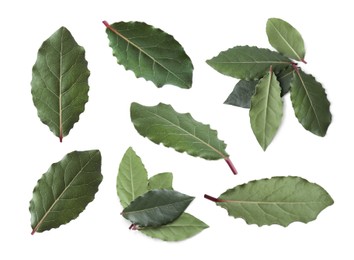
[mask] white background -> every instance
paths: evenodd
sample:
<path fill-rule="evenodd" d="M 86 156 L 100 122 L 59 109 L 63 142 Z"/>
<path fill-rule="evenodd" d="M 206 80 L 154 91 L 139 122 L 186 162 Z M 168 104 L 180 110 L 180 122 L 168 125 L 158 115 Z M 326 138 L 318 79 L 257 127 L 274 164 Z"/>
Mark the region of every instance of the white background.
<path fill-rule="evenodd" d="M 222 257 L 236 259 L 353 259 L 352 239 L 353 235 L 353 101 L 353 10 L 349 5 L 350 1 L 190 1 L 118 1 L 66 1 L 13 1 L 0 2 L 1 36 L 0 61 L 1 173 L 0 203 L 1 207 L 0 259 L 179 259 L 213 259 Z M 289 96 L 285 97 L 284 121 L 274 140 L 264 153 L 252 133 L 247 110 L 222 104 L 238 80 L 219 74 L 204 62 L 221 51 L 237 45 L 253 45 L 270 48 L 265 31 L 266 20 L 271 17 L 283 18 L 297 28 L 305 40 L 307 65 L 301 65 L 305 71 L 314 75 L 324 86 L 331 104 L 333 119 L 325 138 L 318 137 L 303 129 L 294 115 Z M 150 175 L 165 171 L 174 172 L 174 189 L 197 197 L 187 211 L 209 224 L 210 228 L 188 240 L 176 243 L 163 242 L 129 230 L 129 223 L 119 215 L 122 209 L 116 194 L 115 185 L 119 162 L 129 145 L 133 147 L 143 161 Z M 43 41 L 62 26 L 66 26 L 85 49 L 91 75 L 89 79 L 89 100 L 79 121 L 61 143 L 39 119 L 32 101 L 30 83 L 38 49 Z M 300 176 L 325 187 L 336 203 L 322 212 L 316 220 L 307 224 L 293 223 L 288 227 L 247 225 L 243 220 L 229 217 L 226 211 L 203 198 L 204 192 L 216 197 L 229 188 L 256 179 L 289 175 Z M 102 170 L 104 177 L 95 199 L 77 219 L 59 228 L 31 236 L 29 204 L 35 184 L 52 163 L 60 160 L 68 151 L 100 149 L 103 157 Z M 118 65 L 110 50 L 102 19 L 111 23 L 121 21 L 144 21 L 173 35 L 184 47 L 194 64 L 193 86 L 189 91 L 173 86 L 165 86 L 160 89 L 142 79 L 136 79 L 133 73 Z M 218 131 L 219 138 L 228 143 L 227 150 L 240 173 L 234 177 L 223 160 L 209 161 L 178 153 L 172 149 L 157 145 L 138 135 L 130 120 L 129 109 L 132 101 L 147 105 L 155 105 L 160 102 L 171 104 L 179 112 L 190 112 L 196 120 L 209 124 Z"/>

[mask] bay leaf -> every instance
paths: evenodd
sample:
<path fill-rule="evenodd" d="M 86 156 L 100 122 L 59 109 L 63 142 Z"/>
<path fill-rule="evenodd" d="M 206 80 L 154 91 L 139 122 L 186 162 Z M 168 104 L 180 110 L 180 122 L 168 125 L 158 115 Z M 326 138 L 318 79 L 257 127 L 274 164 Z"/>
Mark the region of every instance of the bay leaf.
<path fill-rule="evenodd" d="M 232 92 L 228 97 L 224 103 L 225 104 L 227 104 L 244 108 L 250 108 L 251 104 L 251 98 L 255 92 L 255 88 L 258 83 L 258 80 L 249 81 L 245 80 L 240 80 L 235 86 Z"/>
<path fill-rule="evenodd" d="M 111 47 L 113 51 L 113 55 L 117 58 L 117 62 L 122 65 L 128 70 L 132 70 L 138 78 L 142 77 L 153 82 L 157 87 L 161 87 L 166 84 L 171 84 L 183 88 L 190 88 L 192 85 L 192 78 L 193 66 L 191 61 L 181 45 L 175 40 L 173 36 L 168 34 L 162 30 L 142 22 L 120 22 L 109 25 L 107 22 L 104 22 Z"/>
<path fill-rule="evenodd" d="M 182 214 L 192 201 L 195 198 L 173 190 L 152 190 L 137 198 L 133 201 L 123 210 L 122 215 L 125 218 L 129 220 L 135 225 L 142 227 L 148 226 L 152 227 L 156 227 L 164 225 L 170 223 L 176 219 Z"/>
<path fill-rule="evenodd" d="M 174 221 L 168 224 L 157 227 L 144 227 L 138 229 L 144 234 L 153 238 L 157 238 L 166 241 L 181 241 L 189 238 L 199 233 L 204 229 L 208 228 L 208 225 L 192 215 L 187 213 L 182 213 L 181 216 Z"/>
<path fill-rule="evenodd" d="M 246 184 L 240 185 L 228 190 L 222 194 L 217 199 L 205 194 L 205 198 L 214 201 L 217 205 L 226 209 L 231 217 L 240 218 L 245 220 L 247 224 L 255 224 L 259 226 L 277 224 L 285 227 L 296 221 L 307 223 L 316 219 L 319 213 L 327 207 L 334 203 L 330 195 L 320 186 L 314 183 L 311 183 L 302 178 L 289 176 L 290 177 L 273 177 L 270 179 L 264 179 L 252 181 Z"/>
<path fill-rule="evenodd" d="M 93 199 L 103 178 L 101 174 L 101 153 L 97 150 L 92 150 L 88 151 L 75 151 L 68 154 L 60 161 L 51 165 L 47 172 L 39 179 L 37 184 L 34 189 L 33 193 L 33 197 L 30 202 L 31 224 L 33 230 L 32 235 L 36 232 L 41 232 L 55 228 L 67 223 L 79 216 L 79 215 Z"/>
<path fill-rule="evenodd" d="M 117 194 L 123 207 L 126 207 L 134 200 L 148 191 L 148 174 L 140 158 L 130 146 L 125 153 L 120 163 L 117 178 Z"/>
<path fill-rule="evenodd" d="M 267 49 L 255 47 L 245 46 L 237 46 L 232 48 L 225 51 L 220 52 L 217 56 L 207 61 L 209 65 L 222 74 L 240 79 L 247 80 L 257 80 L 263 77 L 268 71 L 270 66 L 272 66 L 275 73 L 279 72 L 290 65 L 291 61 L 287 58 L 276 52 Z"/>
<path fill-rule="evenodd" d="M 162 189 L 173 190 L 173 184 L 172 186 L 173 180 L 173 174 L 169 172 L 163 172 L 165 173 L 160 173 L 153 176 L 149 178 L 148 183 L 148 188 L 149 190 L 158 189 Z"/>
<path fill-rule="evenodd" d="M 294 70 L 292 66 L 289 66 L 277 74 L 276 75 L 281 87 L 281 96 L 283 96 L 289 92 L 291 87 L 290 84 L 293 77 L 293 72 Z"/>
<path fill-rule="evenodd" d="M 67 135 L 74 125 L 79 119 L 80 114 L 84 111 L 86 102 L 88 101 L 88 93 L 89 89 L 88 80 L 90 73 L 87 67 L 87 62 L 85 58 L 85 51 L 83 47 L 79 46 L 69 31 L 66 27 L 61 27 L 43 43 L 38 52 L 37 59 L 32 71 L 31 91 L 34 104 L 37 109 L 38 115 L 41 121 L 48 126 L 53 133 L 62 141 L 63 137 Z"/>

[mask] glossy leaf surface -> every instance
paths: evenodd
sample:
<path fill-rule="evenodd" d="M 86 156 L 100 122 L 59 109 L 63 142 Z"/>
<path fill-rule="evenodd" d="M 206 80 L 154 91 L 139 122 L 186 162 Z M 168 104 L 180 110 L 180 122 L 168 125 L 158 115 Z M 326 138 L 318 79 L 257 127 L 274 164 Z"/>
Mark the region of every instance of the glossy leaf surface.
<path fill-rule="evenodd" d="M 277 18 L 271 18 L 267 20 L 266 30 L 268 37 L 269 43 L 278 51 L 282 54 L 288 57 L 299 61 L 303 61 L 305 54 L 305 49 L 304 42 L 299 32 L 291 25 L 285 21 Z"/>
<path fill-rule="evenodd" d="M 283 105 L 282 99 L 280 94 L 281 90 L 279 83 L 274 73 L 270 69 L 270 72 L 260 80 L 256 87 L 255 93 L 252 97 L 251 102 L 251 107 L 249 113 L 252 130 L 256 137 L 258 142 L 265 151 L 266 149 L 273 139 L 281 122 L 282 115 Z"/>
<path fill-rule="evenodd" d="M 179 217 L 189 205 L 194 198 L 176 191 L 170 190 L 151 190 L 131 202 L 131 204 L 123 210 L 122 214 L 125 218 L 129 220 L 134 224 L 143 227 L 148 226 L 152 227 L 156 227 L 170 223 Z"/>
<path fill-rule="evenodd" d="M 328 128 L 331 122 L 330 103 L 327 98 L 325 91 L 321 84 L 311 75 L 307 74 L 300 70 L 298 73 L 294 72 L 293 74 L 293 78 L 291 82 L 291 91 L 290 89 L 292 103 L 296 116 L 305 129 L 319 136 L 325 136 Z"/>
<path fill-rule="evenodd" d="M 148 189 L 148 177 L 147 172 L 140 158 L 130 146 L 125 153 L 121 161 L 117 177 L 117 193 L 120 200 L 122 206 L 126 207 L 134 200 L 138 197 L 144 194 Z"/>
<path fill-rule="evenodd" d="M 267 225 L 278 224 L 285 227 L 291 223 L 297 221 L 306 223 L 310 221 L 315 220 L 320 212 L 327 207 L 333 204 L 331 196 L 320 186 L 299 177 L 272 177 L 274 178 L 254 181 L 244 184 L 228 190 L 219 197 L 217 204 L 227 210 L 230 216 L 243 219 L 249 224 L 257 224 L 258 226 Z"/>
<path fill-rule="evenodd" d="M 148 236 L 166 241 L 179 241 L 187 239 L 199 233 L 205 229 L 209 226 L 197 218 L 187 213 L 182 213 L 182 215 L 174 221 L 172 223 L 155 228 L 151 227 L 145 227 L 138 230 Z"/>
<path fill-rule="evenodd" d="M 101 153 L 97 150 L 80 152 L 75 151 L 68 154 L 60 161 L 51 165 L 49 169 L 39 180 L 33 192 L 33 197 L 30 202 L 31 224 L 33 230 L 32 234 L 58 227 L 69 222 L 77 217 L 93 199 L 103 178 L 101 174 Z"/>
<path fill-rule="evenodd" d="M 180 44 L 170 35 L 163 31 L 145 23 L 139 22 L 120 22 L 110 25 L 104 22 L 107 28 L 106 30 L 113 53 L 116 58 L 118 63 L 122 65 L 128 70 L 132 70 L 138 78 L 141 77 L 153 82 L 157 87 L 161 87 L 166 84 L 170 84 L 184 88 L 190 88 L 192 84 L 192 78 L 193 66 L 191 61 Z"/>
<path fill-rule="evenodd" d="M 269 67 L 272 66 L 275 73 L 279 72 L 285 68 L 290 65 L 290 60 L 278 53 L 268 49 L 246 46 L 238 46 L 219 53 L 219 55 L 207 61 L 209 65 L 222 74 L 241 79 L 248 80 L 256 80 L 261 78 L 269 71 Z"/>
<path fill-rule="evenodd" d="M 181 114 L 175 111 L 172 106 L 161 103 L 156 106 L 144 106 L 137 103 L 132 103 L 131 108 L 131 119 L 136 129 L 139 133 L 141 135 L 148 138 L 155 143 L 158 144 L 162 143 L 167 147 L 171 147 L 180 152 L 187 152 L 189 155 L 201 157 L 208 160 L 227 159 L 228 155 L 225 150 L 226 144 L 217 138 L 217 131 L 211 129 L 209 125 L 203 124 L 193 119 L 189 113 Z"/>
<path fill-rule="evenodd" d="M 37 60 L 32 71 L 32 97 L 38 113 L 40 120 L 49 127 L 52 132 L 62 141 L 62 138 L 67 135 L 74 125 L 79 119 L 80 114 L 84 111 L 86 102 L 88 101 L 88 93 L 89 89 L 88 80 L 90 73 L 87 67 L 87 62 L 85 59 L 85 52 L 83 48 L 77 44 L 71 34 L 65 27 L 61 27 L 43 43 L 38 52 Z"/>
<path fill-rule="evenodd" d="M 148 180 L 148 188 L 149 190 L 158 189 L 163 189 L 172 190 L 173 188 L 172 184 L 173 182 L 173 174 L 169 172 L 164 172 L 166 173 L 160 173 L 153 176 Z"/>

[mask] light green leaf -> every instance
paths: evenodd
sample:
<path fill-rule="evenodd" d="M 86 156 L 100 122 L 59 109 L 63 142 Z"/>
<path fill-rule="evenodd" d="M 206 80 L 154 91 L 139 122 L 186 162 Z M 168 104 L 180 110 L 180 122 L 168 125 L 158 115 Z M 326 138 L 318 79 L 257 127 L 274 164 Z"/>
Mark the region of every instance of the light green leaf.
<path fill-rule="evenodd" d="M 256 87 L 255 93 L 252 97 L 251 102 L 251 107 L 249 113 L 251 125 L 253 131 L 261 147 L 265 150 L 272 141 L 281 122 L 282 115 L 283 103 L 280 95 L 281 89 L 278 81 L 275 75 L 271 69 L 269 73 L 260 80 Z"/>
<path fill-rule="evenodd" d="M 197 218 L 187 213 L 182 213 L 182 215 L 174 221 L 172 223 L 155 228 L 151 227 L 146 227 L 138 229 L 144 234 L 153 238 L 157 238 L 166 241 L 179 241 L 187 239 L 197 234 L 209 226 Z"/>
<path fill-rule="evenodd" d="M 307 74 L 300 70 L 299 69 L 298 73 L 294 72 L 290 90 L 292 104 L 295 112 L 296 116 L 305 129 L 319 136 L 325 136 L 328 128 L 331 122 L 330 103 L 327 98 L 325 91 L 321 84 L 311 75 Z"/>
<path fill-rule="evenodd" d="M 85 59 L 85 52 L 83 48 L 77 44 L 71 34 L 65 27 L 61 27 L 43 43 L 38 52 L 37 60 L 32 71 L 32 94 L 34 105 L 36 106 L 40 120 L 49 127 L 52 132 L 62 140 L 64 136 L 68 135 L 70 130 L 79 119 L 80 114 L 84 111 L 85 104 L 88 100 L 88 93 L 89 89 L 88 80 L 90 73 L 87 67 L 87 62 Z"/>
<path fill-rule="evenodd" d="M 316 219 L 319 213 L 327 207 L 333 204 L 331 196 L 320 186 L 299 177 L 274 177 L 270 179 L 264 179 L 250 182 L 246 184 L 240 185 L 228 190 L 217 199 L 211 198 L 218 205 L 226 209 L 230 216 L 243 219 L 249 224 L 257 224 L 258 226 L 267 225 L 278 224 L 285 227 L 291 223 L 297 221 L 307 223 Z M 207 195 L 205 197 L 210 199 Z"/>
<path fill-rule="evenodd" d="M 210 160 L 215 160 L 229 157 L 225 150 L 226 144 L 217 138 L 217 131 L 211 129 L 209 125 L 203 124 L 194 120 L 190 114 L 181 114 L 175 111 L 172 106 L 161 103 L 156 106 L 150 107 L 141 105 L 137 103 L 132 103 L 131 108 L 131 119 L 135 127 L 139 134 L 150 139 L 152 141 L 157 144 L 163 143 L 165 146 L 174 148 L 177 152 L 186 152 L 191 155 L 201 157 Z"/>
<path fill-rule="evenodd" d="M 39 180 L 33 192 L 33 197 L 30 203 L 32 234 L 58 227 L 69 222 L 77 217 L 93 199 L 103 178 L 101 174 L 101 153 L 97 150 L 79 152 L 75 151 L 68 154 L 60 161 L 51 165 L 49 169 Z"/>
<path fill-rule="evenodd" d="M 184 88 L 190 88 L 192 85 L 192 76 L 193 66 L 191 61 L 180 44 L 170 35 L 161 30 L 142 22 L 121 22 L 110 25 L 106 22 L 104 22 L 107 28 L 106 30 L 113 53 L 116 58 L 118 63 L 122 65 L 128 70 L 132 70 L 138 78 L 142 77 L 153 82 L 157 87 L 161 87 L 166 84 L 170 84 Z"/>
<path fill-rule="evenodd" d="M 251 102 L 251 98 L 255 92 L 255 88 L 258 83 L 258 81 L 257 80 L 251 81 L 244 80 L 240 80 L 235 86 L 232 92 L 223 104 L 227 104 L 244 108 L 250 108 Z"/>
<path fill-rule="evenodd" d="M 248 80 L 256 80 L 262 78 L 268 71 L 270 66 L 272 66 L 275 73 L 279 72 L 291 64 L 291 61 L 287 58 L 276 52 L 266 49 L 254 47 L 244 46 L 237 46 L 222 52 L 218 56 L 206 61 L 209 65 L 219 72 L 225 75 L 241 79 Z"/>
<path fill-rule="evenodd" d="M 304 42 L 299 32 L 291 25 L 285 21 L 277 18 L 271 18 L 267 20 L 266 30 L 268 37 L 269 43 L 278 51 L 282 54 L 290 58 L 307 63 L 304 61 L 305 53 L 305 49 Z"/>
<path fill-rule="evenodd" d="M 171 190 L 173 189 L 172 185 L 173 179 L 173 174 L 169 172 L 164 172 L 166 173 L 160 173 L 153 176 L 149 179 L 148 184 L 148 188 L 149 190 L 158 189 L 164 189 Z"/>
<path fill-rule="evenodd" d="M 148 191 L 148 177 L 147 172 L 140 158 L 131 147 L 128 148 L 121 161 L 117 177 L 117 193 L 123 208 L 127 207 L 130 203 L 138 197 L 142 195 Z"/>
<path fill-rule="evenodd" d="M 192 201 L 195 198 L 172 190 L 152 190 L 139 197 L 132 201 L 130 205 L 124 209 L 122 213 L 123 217 L 131 221 L 135 225 L 143 227 L 148 226 L 152 227 L 156 227 L 170 223 L 179 217 L 189 205 Z"/>

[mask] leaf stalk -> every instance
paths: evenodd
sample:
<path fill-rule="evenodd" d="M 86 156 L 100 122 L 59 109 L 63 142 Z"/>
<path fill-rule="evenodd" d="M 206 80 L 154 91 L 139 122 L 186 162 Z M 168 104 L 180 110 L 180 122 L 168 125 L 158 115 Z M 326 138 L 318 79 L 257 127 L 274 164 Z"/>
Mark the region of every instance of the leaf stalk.
<path fill-rule="evenodd" d="M 226 163 L 227 163 L 234 175 L 237 175 L 238 173 L 230 158 L 225 158 Z"/>

